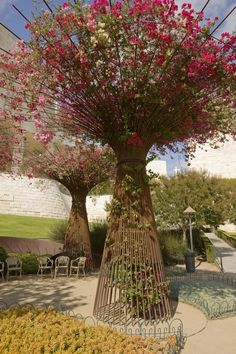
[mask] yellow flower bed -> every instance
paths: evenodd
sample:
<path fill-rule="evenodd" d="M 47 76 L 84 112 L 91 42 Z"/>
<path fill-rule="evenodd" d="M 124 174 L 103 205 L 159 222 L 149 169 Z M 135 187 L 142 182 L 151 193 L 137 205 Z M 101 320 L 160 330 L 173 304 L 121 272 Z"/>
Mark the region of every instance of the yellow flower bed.
<path fill-rule="evenodd" d="M 163 342 L 157 339 L 151 338 L 145 339 L 135 336 L 130 336 L 120 333 L 105 326 L 101 326 L 91 327 L 84 324 L 81 320 L 59 312 L 55 310 L 48 310 L 25 306 L 0 312 L 0 354 L 8 353 L 15 354 L 31 354 L 68 353 L 95 354 L 104 353 L 123 354 L 127 353 L 132 354 L 139 354 L 143 353 L 147 354 L 162 353 L 163 345 L 169 347 L 176 344 L 176 336 L 170 336 Z M 163 353 L 168 353 L 168 348 Z"/>

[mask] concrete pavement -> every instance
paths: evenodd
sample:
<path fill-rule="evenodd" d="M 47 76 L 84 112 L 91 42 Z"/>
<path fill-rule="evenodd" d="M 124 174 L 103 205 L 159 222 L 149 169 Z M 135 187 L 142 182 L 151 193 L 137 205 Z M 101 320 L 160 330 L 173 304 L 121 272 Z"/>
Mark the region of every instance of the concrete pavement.
<path fill-rule="evenodd" d="M 15 303 L 36 303 L 34 304 L 44 303 L 56 306 L 59 304 L 75 313 L 79 312 L 84 316 L 92 315 L 98 277 L 95 273 L 94 275 L 80 278 L 60 278 L 52 279 L 48 278 L 42 279 L 35 277 L 26 277 L 21 280 L 12 280 L 8 282 L 0 282 L 0 306 L 2 300 L 8 304 Z M 187 339 L 185 346 L 181 353 L 186 354 L 232 354 L 236 353 L 236 339 L 235 335 L 236 323 L 236 317 L 217 320 L 207 320 L 204 314 L 199 310 L 190 305 L 179 302 L 177 307 L 175 317 L 181 319 Z"/>
<path fill-rule="evenodd" d="M 216 249 L 217 251 L 217 255 L 222 257 L 223 269 L 224 273 L 236 273 L 236 250 L 225 242 L 225 241 L 216 236 L 214 233 L 205 233 L 205 234 L 212 243 Z M 235 352 L 236 354 L 236 350 L 235 348 Z"/>

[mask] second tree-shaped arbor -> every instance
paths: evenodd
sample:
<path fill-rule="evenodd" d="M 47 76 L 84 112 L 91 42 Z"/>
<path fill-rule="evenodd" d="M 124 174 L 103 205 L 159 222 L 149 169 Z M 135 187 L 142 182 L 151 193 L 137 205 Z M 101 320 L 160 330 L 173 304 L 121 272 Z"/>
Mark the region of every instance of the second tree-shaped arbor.
<path fill-rule="evenodd" d="M 70 130 L 83 129 L 92 136 L 103 140 L 112 147 L 118 160 L 116 182 L 108 232 L 95 304 L 95 315 L 105 320 L 126 318 L 162 319 L 170 317 L 171 313 L 160 250 L 145 169 L 146 157 L 150 148 L 154 145 L 163 150 L 168 147 L 174 150 L 177 143 L 188 140 L 188 145 L 184 145 L 186 154 L 190 156 L 196 143 L 202 143 L 209 139 L 223 142 L 227 133 L 234 133 L 233 88 L 235 76 L 235 57 L 232 51 L 236 37 L 226 33 L 218 40 L 211 36 L 214 21 L 205 20 L 202 12 L 196 13 L 189 4 L 183 4 L 180 11 L 173 0 L 142 0 L 114 2 L 103 0 L 96 1 L 86 6 L 67 2 L 54 11 L 48 6 L 49 11 L 43 12 L 26 26 L 31 30 L 32 40 L 26 44 L 22 44 L 18 52 L 11 57 L 5 57 L 2 66 L 5 72 L 2 84 L 13 91 L 18 100 L 18 114 L 21 99 L 22 113 L 27 106 L 29 114 L 34 116 L 42 131 L 41 138 L 45 141 L 50 140 L 52 127 L 63 126 Z"/>
<path fill-rule="evenodd" d="M 73 253 L 83 250 L 86 256 L 91 260 L 92 256 L 88 220 L 86 205 L 86 198 L 93 187 L 108 179 L 113 177 L 114 173 L 114 155 L 108 147 L 101 147 L 84 139 L 80 139 L 69 146 L 61 143 L 54 143 L 49 145 L 43 152 L 39 152 L 39 147 L 34 149 L 30 148 L 32 144 L 26 143 L 26 152 L 24 162 L 24 167 L 28 172 L 28 176 L 45 176 L 59 182 L 68 189 L 72 198 L 72 204 L 65 236 L 64 250 Z"/>

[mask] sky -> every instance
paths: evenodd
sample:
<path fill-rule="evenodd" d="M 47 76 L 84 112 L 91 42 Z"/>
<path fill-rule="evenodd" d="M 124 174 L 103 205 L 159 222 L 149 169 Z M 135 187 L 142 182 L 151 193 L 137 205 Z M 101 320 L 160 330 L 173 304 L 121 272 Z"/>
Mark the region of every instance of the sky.
<path fill-rule="evenodd" d="M 40 9 L 46 7 L 41 0 L 0 0 L 0 21 L 21 38 L 25 40 L 29 39 L 28 32 L 25 28 L 26 22 L 12 7 L 13 4 L 21 10 L 27 18 L 32 19 L 31 11 L 36 12 L 36 8 Z M 217 16 L 219 17 L 219 23 L 236 5 L 236 0 L 210 0 L 210 1 L 205 10 L 205 15 L 211 18 Z M 177 170 L 185 169 L 187 166 L 183 158 L 180 154 L 171 155 L 169 152 L 165 156 L 161 156 L 161 159 L 165 159 L 167 162 L 167 170 L 168 174 L 173 174 Z M 231 32 L 236 31 L 236 9 L 218 30 L 218 34 L 222 32 Z M 196 10 L 200 11 L 206 2 L 206 0 L 176 0 L 176 4 L 180 5 L 185 2 L 191 3 Z M 48 0 L 48 3 L 59 4 L 63 4 L 66 0 Z M 214 35 L 217 36 L 217 31 Z"/>

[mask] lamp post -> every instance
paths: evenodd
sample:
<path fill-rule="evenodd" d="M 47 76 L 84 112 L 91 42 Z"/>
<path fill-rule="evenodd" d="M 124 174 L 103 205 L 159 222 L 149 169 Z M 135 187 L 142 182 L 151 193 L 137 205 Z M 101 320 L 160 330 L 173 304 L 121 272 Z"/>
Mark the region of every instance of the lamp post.
<path fill-rule="evenodd" d="M 192 229 L 192 222 L 191 217 L 197 212 L 194 209 L 189 206 L 188 206 L 186 210 L 184 210 L 184 214 L 185 214 L 189 217 L 189 221 L 190 237 L 190 247 L 192 254 L 194 250 L 193 248 L 193 244 Z"/>

